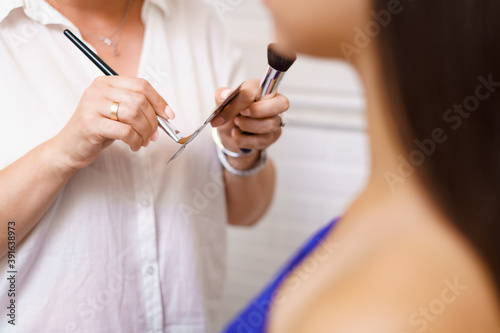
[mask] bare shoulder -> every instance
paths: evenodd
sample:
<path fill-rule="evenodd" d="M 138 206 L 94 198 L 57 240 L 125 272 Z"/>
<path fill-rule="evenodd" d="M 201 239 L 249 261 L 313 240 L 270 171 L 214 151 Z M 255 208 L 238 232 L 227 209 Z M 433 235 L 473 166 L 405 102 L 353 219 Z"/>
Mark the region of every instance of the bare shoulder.
<path fill-rule="evenodd" d="M 376 249 L 340 279 L 326 287 L 312 300 L 302 318 L 294 326 L 297 332 L 317 333 L 322 332 L 337 332 L 362 333 L 366 332 L 423 333 L 441 333 L 500 332 L 500 313 L 494 287 L 488 274 L 472 250 L 458 238 L 435 231 L 423 230 L 418 233 L 409 233 L 393 239 Z"/>

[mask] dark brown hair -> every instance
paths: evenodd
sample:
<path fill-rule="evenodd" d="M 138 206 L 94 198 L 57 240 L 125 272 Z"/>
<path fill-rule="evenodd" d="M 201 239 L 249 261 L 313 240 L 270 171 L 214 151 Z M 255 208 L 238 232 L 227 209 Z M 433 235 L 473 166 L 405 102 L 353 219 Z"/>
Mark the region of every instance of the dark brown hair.
<path fill-rule="evenodd" d="M 388 83 L 389 95 L 396 104 L 389 114 L 398 126 L 401 137 L 407 152 L 419 150 L 427 154 L 424 163 L 417 168 L 419 177 L 441 209 L 477 250 L 490 270 L 498 291 L 500 288 L 500 109 L 500 1 L 490 0 L 374 0 L 375 12 L 387 11 L 398 2 L 403 9 L 392 16 L 389 24 L 381 30 L 377 44 L 382 63 L 382 71 Z M 435 151 L 430 150 L 432 134 L 437 129 L 442 129 L 447 139 L 442 143 L 436 143 Z M 416 140 L 430 143 L 427 153 Z"/>

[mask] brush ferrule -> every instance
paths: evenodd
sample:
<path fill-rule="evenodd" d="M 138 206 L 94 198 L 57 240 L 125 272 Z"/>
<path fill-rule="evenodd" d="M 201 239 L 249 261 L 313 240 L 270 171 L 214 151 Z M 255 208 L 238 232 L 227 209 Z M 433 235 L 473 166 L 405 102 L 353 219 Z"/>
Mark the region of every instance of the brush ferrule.
<path fill-rule="evenodd" d="M 270 66 L 268 66 L 267 70 L 261 84 L 261 100 L 264 96 L 269 95 L 275 93 L 278 89 L 278 87 L 282 79 L 286 72 L 283 72 L 276 70 Z"/>

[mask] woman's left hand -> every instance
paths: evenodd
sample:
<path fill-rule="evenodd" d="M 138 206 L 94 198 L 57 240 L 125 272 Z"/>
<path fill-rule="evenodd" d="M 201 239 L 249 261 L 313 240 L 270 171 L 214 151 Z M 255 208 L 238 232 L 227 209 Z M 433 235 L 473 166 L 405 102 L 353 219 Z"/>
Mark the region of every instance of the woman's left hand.
<path fill-rule="evenodd" d="M 287 98 L 281 94 L 265 96 L 261 101 L 256 101 L 260 96 L 260 88 L 258 80 L 251 80 L 244 83 L 239 94 L 235 100 L 229 104 L 223 112 L 216 118 L 212 122 L 212 126 L 218 128 L 222 143 L 228 149 L 238 153 L 240 148 L 253 149 L 257 151 L 263 150 L 267 148 L 278 140 L 281 134 L 282 126 L 282 121 L 280 114 L 288 110 L 289 106 L 289 102 Z M 216 99 L 217 105 L 221 104 L 232 91 L 228 88 L 220 88 L 216 93 Z"/>

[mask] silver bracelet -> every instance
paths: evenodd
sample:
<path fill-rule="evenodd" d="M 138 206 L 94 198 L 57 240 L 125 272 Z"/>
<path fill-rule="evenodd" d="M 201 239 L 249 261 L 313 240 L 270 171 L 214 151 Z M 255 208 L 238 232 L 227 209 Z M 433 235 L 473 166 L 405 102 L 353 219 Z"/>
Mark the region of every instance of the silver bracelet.
<path fill-rule="evenodd" d="M 219 133 L 217 128 L 212 128 L 212 137 L 218 148 L 221 150 L 227 155 L 233 157 L 237 157 L 235 158 L 246 156 L 252 153 L 254 151 L 251 149 L 247 150 L 246 152 L 242 152 L 238 153 L 231 151 L 228 149 L 224 147 L 220 138 Z"/>
<path fill-rule="evenodd" d="M 244 177 L 248 177 L 253 175 L 257 173 L 264 168 L 267 162 L 267 153 L 264 149 L 260 153 L 260 158 L 258 162 L 252 168 L 245 170 L 241 170 L 237 169 L 230 165 L 229 160 L 228 162 L 227 155 L 217 145 L 216 147 L 217 153 L 219 160 L 225 169 L 230 173 L 237 176 Z"/>

